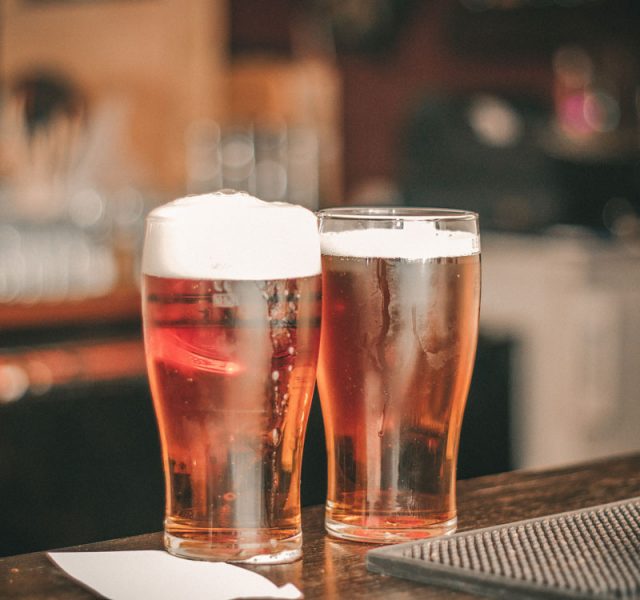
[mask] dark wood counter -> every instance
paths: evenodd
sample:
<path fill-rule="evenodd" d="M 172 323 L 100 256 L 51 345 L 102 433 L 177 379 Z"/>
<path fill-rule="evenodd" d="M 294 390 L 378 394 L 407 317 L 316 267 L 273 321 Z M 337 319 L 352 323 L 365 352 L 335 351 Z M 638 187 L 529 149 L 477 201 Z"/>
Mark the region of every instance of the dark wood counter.
<path fill-rule="evenodd" d="M 590 506 L 640 495 L 640 454 L 550 470 L 513 472 L 458 482 L 459 531 L 461 531 Z M 303 592 L 306 599 L 342 597 L 357 598 L 414 598 L 419 594 L 421 598 L 468 598 L 472 596 L 370 573 L 364 567 L 364 554 L 372 546 L 334 541 L 325 536 L 322 526 L 323 511 L 321 507 L 311 507 L 303 511 L 304 559 L 296 563 L 269 567 L 251 567 L 279 585 L 293 581 Z M 82 599 L 96 597 L 69 579 L 48 560 L 45 553 L 40 552 L 0 559 L 0 598 L 42 599 Z M 103 550 L 161 549 L 160 532 L 76 547 L 72 550 Z"/>

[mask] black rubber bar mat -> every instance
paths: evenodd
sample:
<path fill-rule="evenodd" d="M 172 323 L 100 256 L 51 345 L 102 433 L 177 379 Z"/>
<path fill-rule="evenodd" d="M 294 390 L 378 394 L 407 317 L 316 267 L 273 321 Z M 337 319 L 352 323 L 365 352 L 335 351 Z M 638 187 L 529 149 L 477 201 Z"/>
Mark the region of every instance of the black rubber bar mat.
<path fill-rule="evenodd" d="M 432 539 L 415 541 L 371 550 L 366 555 L 367 568 L 372 571 L 491 597 L 520 599 L 537 598 L 559 599 L 572 598 L 623 599 L 640 598 L 640 497 L 623 501 Z"/>

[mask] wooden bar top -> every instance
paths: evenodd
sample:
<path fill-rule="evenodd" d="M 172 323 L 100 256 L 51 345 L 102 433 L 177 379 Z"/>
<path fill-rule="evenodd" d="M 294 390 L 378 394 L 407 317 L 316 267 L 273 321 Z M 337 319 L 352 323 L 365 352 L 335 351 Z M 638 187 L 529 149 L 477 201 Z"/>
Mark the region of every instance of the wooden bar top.
<path fill-rule="evenodd" d="M 458 483 L 459 532 L 640 496 L 640 453 L 551 470 L 519 471 L 462 481 Z M 323 531 L 323 507 L 315 506 L 303 510 L 304 559 L 288 565 L 248 567 L 264 575 L 280 586 L 290 581 L 301 589 L 306 599 L 320 598 L 365 597 L 369 599 L 436 598 L 460 599 L 474 596 L 367 572 L 364 563 L 364 554 L 374 546 L 336 541 L 327 537 Z M 51 563 L 43 551 L 0 559 L 0 598 L 41 599 L 84 599 L 98 597 L 66 577 L 63 572 Z M 96 551 L 162 549 L 161 532 L 144 535 L 75 547 L 67 550 Z"/>

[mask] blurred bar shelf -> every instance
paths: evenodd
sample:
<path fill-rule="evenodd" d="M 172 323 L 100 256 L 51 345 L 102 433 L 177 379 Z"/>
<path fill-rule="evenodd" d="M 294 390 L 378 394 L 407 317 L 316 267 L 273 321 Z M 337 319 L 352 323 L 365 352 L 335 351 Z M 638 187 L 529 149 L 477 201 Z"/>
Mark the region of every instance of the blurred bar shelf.
<path fill-rule="evenodd" d="M 90 397 L 98 386 L 106 386 L 118 382 L 143 381 L 145 374 L 145 362 L 142 335 L 139 290 L 133 286 L 121 286 L 106 295 L 56 301 L 0 303 L 0 330 L 3 334 L 0 346 L 0 406 L 27 400 L 55 400 L 65 393 Z"/>
<path fill-rule="evenodd" d="M 139 320 L 140 314 L 140 293 L 135 287 L 117 289 L 106 295 L 75 300 L 51 301 L 28 303 L 10 303 L 0 304 L 0 330 L 14 329 L 29 329 L 67 325 L 84 325 L 116 323 L 126 321 Z"/>

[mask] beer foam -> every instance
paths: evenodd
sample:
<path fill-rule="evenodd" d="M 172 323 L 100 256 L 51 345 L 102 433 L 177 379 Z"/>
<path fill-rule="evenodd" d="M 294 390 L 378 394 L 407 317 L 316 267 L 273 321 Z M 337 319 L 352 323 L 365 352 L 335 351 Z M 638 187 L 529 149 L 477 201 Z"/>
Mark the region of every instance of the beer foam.
<path fill-rule="evenodd" d="M 322 253 L 328 255 L 358 258 L 394 258 L 410 260 L 422 260 L 473 255 L 480 252 L 479 236 L 472 232 L 449 230 L 437 230 L 431 222 L 405 222 L 405 229 L 383 229 L 375 228 L 334 232 L 323 232 L 320 237 Z"/>
<path fill-rule="evenodd" d="M 142 273 L 161 277 L 195 279 L 266 280 L 311 276 L 320 273 L 320 251 L 316 217 L 312 212 L 300 206 L 283 203 L 267 203 L 242 192 L 224 191 L 208 194 L 184 197 L 154 209 L 147 218 L 146 233 L 142 264 Z"/>

